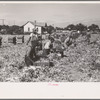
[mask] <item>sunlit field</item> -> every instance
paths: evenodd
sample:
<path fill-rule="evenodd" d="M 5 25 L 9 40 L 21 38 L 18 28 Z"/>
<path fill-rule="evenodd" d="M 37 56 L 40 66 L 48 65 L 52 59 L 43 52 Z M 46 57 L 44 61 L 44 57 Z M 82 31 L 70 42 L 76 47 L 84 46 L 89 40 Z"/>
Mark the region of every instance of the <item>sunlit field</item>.
<path fill-rule="evenodd" d="M 9 82 L 7 81 L 14 82 L 53 82 L 85 82 L 100 81 L 100 63 L 99 65 L 100 59 L 100 47 L 99 43 L 100 39 L 98 40 L 98 44 L 88 44 L 85 39 L 87 38 L 84 36 L 79 36 L 76 40 L 76 45 L 75 47 L 72 45 L 67 48 L 64 52 L 65 57 L 61 58 L 57 58 L 54 53 L 51 53 L 49 56 L 52 60 L 54 62 L 54 66 L 51 67 L 47 66 L 34 66 L 36 67 L 35 71 L 33 68 L 29 67 L 27 67 L 24 60 L 26 52 L 26 51 L 28 47 L 26 44 L 26 42 L 28 39 L 29 35 L 26 35 L 24 36 L 25 42 L 21 44 L 17 44 L 15 45 L 11 43 L 8 43 L 8 37 L 13 37 L 13 35 L 1 35 L 3 38 L 2 45 L 0 49 L 0 82 Z M 43 60 L 44 59 L 40 60 L 43 61 Z"/>

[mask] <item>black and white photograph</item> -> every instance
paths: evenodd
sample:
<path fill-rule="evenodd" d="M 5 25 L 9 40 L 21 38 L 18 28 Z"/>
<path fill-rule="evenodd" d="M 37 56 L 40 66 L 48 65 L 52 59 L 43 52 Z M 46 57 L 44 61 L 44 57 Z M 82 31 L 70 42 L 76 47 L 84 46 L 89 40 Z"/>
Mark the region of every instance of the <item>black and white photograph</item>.
<path fill-rule="evenodd" d="M 100 3 L 47 3 L 33 3 L 35 2 L 29 3 L 19 3 L 21 2 L 16 3 L 12 3 L 0 2 L 0 82 L 56 82 L 100 82 Z M 53 84 L 56 85 L 58 84 Z"/>

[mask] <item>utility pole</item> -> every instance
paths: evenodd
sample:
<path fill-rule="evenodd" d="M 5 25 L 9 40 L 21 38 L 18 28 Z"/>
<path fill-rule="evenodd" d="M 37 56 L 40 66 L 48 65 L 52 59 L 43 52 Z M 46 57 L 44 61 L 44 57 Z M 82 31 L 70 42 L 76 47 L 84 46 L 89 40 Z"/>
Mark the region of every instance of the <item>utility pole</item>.
<path fill-rule="evenodd" d="M 2 25 L 4 25 L 4 23 L 5 19 L 1 19 L 0 20 L 2 20 Z"/>
<path fill-rule="evenodd" d="M 36 29 L 36 20 L 34 21 L 35 27 Z"/>

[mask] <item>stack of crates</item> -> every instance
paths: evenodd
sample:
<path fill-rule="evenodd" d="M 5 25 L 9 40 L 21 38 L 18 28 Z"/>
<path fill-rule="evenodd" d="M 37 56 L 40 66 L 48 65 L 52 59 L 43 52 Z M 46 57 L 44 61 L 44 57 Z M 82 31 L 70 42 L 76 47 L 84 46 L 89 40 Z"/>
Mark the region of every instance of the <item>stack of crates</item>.
<path fill-rule="evenodd" d="M 31 60 L 29 56 L 25 55 L 25 62 L 27 66 L 33 65 L 34 66 L 44 66 L 53 67 L 54 65 L 53 61 L 51 61 L 48 59 L 47 58 L 43 60 L 44 59 L 36 61 Z"/>
<path fill-rule="evenodd" d="M 43 60 L 45 61 L 40 61 L 34 62 L 34 64 L 32 65 L 37 66 L 44 66 L 53 67 L 54 66 L 53 61 L 47 60 Z"/>
<path fill-rule="evenodd" d="M 17 38 L 17 42 L 18 44 L 23 43 L 24 43 L 24 36 L 18 36 Z"/>
<path fill-rule="evenodd" d="M 16 44 L 16 37 L 8 37 L 8 43 L 11 43 Z"/>

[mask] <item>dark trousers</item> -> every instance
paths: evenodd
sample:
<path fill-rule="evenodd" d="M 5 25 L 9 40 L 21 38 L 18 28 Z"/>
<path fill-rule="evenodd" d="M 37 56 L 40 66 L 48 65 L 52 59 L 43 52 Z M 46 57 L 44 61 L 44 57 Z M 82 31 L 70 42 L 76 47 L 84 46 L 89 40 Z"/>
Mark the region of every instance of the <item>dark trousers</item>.
<path fill-rule="evenodd" d="M 29 52 L 29 56 L 33 61 L 33 58 L 37 58 L 36 57 L 35 47 L 31 47 Z"/>
<path fill-rule="evenodd" d="M 42 55 L 42 57 L 46 57 L 49 53 L 50 55 L 50 49 L 44 49 Z"/>
<path fill-rule="evenodd" d="M 28 58 L 29 57 L 33 62 L 36 57 L 35 47 L 30 46 L 28 49 L 27 54 Z"/>

